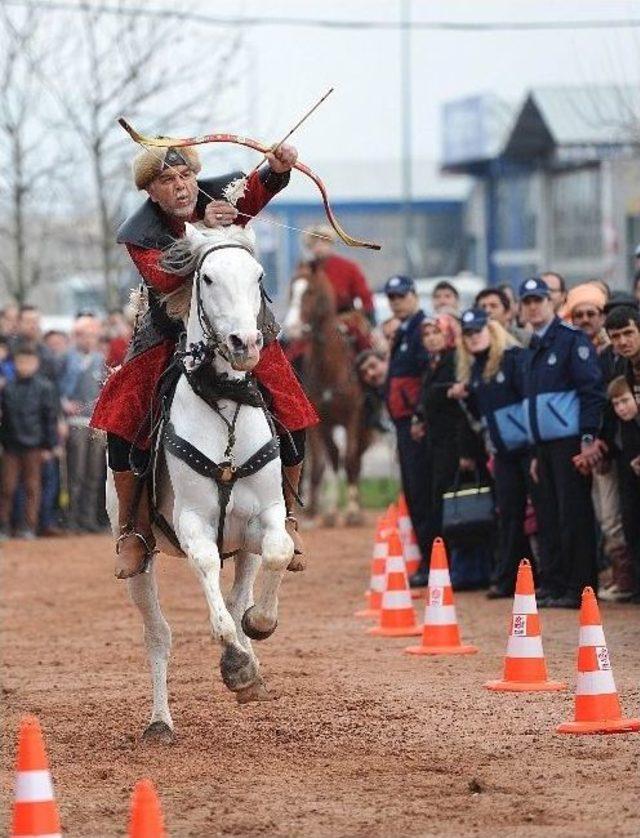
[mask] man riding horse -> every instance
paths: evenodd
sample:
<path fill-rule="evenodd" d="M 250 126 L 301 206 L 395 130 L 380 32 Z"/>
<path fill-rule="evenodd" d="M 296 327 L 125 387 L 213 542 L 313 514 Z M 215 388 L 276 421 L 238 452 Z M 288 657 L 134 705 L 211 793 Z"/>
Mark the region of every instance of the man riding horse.
<path fill-rule="evenodd" d="M 324 224 L 310 228 L 303 236 L 304 248 L 312 257 L 315 268 L 323 271 L 329 280 L 335 294 L 337 311 L 349 334 L 354 343 L 355 350 L 359 352 L 370 347 L 369 325 L 375 325 L 375 316 L 373 296 L 366 278 L 357 263 L 334 252 L 336 236 L 331 227 Z"/>
<path fill-rule="evenodd" d="M 131 468 L 131 462 L 144 463 L 151 443 L 151 405 L 158 382 L 171 361 L 183 323 L 169 318 L 162 299 L 190 279 L 162 269 L 163 251 L 177 238 L 185 236 L 185 222 L 202 221 L 207 227 L 244 226 L 287 184 L 298 152 L 285 144 L 266 155 L 269 164 L 250 175 L 244 195 L 233 205 L 222 199 L 225 187 L 241 175 L 237 172 L 219 177 L 197 180 L 201 165 L 194 147 L 146 149 L 134 159 L 133 174 L 136 187 L 149 193 L 146 202 L 119 227 L 118 242 L 125 245 L 143 280 L 148 300 L 148 310 L 139 318 L 125 362 L 106 382 L 92 417 L 92 426 L 107 431 L 109 463 L 118 496 L 120 535 L 116 545 L 115 577 L 130 578 L 143 570 L 155 547 L 147 493 L 139 490 L 139 479 Z M 285 429 L 280 442 L 284 476 L 283 490 L 287 512 L 286 526 L 300 558 L 303 551 L 293 511 L 304 458 L 305 429 L 317 423 L 317 415 L 302 390 L 276 339 L 278 326 L 263 297 L 259 326 L 264 342 L 260 360 L 253 372 L 280 427 Z M 289 568 L 303 569 L 299 562 Z"/>

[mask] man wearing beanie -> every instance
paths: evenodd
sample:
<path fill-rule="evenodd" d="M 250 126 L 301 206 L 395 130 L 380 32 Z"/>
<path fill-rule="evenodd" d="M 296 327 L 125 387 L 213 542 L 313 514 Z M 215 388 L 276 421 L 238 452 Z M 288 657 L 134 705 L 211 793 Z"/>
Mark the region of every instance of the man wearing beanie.
<path fill-rule="evenodd" d="M 185 232 L 185 222 L 201 221 L 209 227 L 245 225 L 289 182 L 290 170 L 298 156 L 293 147 L 282 144 L 275 152 L 267 154 L 268 165 L 249 176 L 246 190 L 235 206 L 223 199 L 225 187 L 243 174 L 236 172 L 219 177 L 196 180 L 201 167 L 195 147 L 145 149 L 133 161 L 133 176 L 136 187 L 149 193 L 146 201 L 119 227 L 118 242 L 125 245 L 142 278 L 148 299 L 148 310 L 140 316 L 123 366 L 108 378 L 98 401 L 90 424 L 107 432 L 109 465 L 113 473 L 118 499 L 121 532 L 116 551 L 115 576 L 126 579 L 142 571 L 154 547 L 147 496 L 143 490 L 132 527 L 129 518 L 140 492 L 138 480 L 132 471 L 129 462 L 144 463 L 150 445 L 148 415 L 152 393 L 174 353 L 183 322 L 169 318 L 162 298 L 191 279 L 168 272 L 162 266 L 163 251 Z M 287 527 L 297 549 L 290 569 L 302 569 L 300 556 L 302 549 L 292 511 L 304 458 L 304 429 L 317 422 L 317 415 L 301 389 L 276 339 L 278 327 L 264 300 L 258 325 L 264 335 L 264 348 L 253 375 L 268 393 L 273 411 L 288 433 L 281 440 L 281 456 L 286 479 L 283 487 L 288 514 Z"/>

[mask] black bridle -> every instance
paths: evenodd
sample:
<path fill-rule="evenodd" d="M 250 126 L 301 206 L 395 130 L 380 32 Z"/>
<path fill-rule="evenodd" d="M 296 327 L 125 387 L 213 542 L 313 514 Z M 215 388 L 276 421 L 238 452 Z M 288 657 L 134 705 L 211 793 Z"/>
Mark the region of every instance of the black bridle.
<path fill-rule="evenodd" d="M 204 336 L 204 340 L 187 346 L 183 352 L 183 359 L 191 356 L 193 369 L 207 360 L 212 360 L 216 354 L 220 355 L 224 360 L 231 364 L 232 358 L 228 347 L 219 333 L 212 324 L 203 304 L 200 281 L 203 277 L 202 268 L 205 259 L 213 252 L 224 249 L 241 249 L 247 252 L 253 257 L 254 253 L 249 247 L 240 243 L 220 243 L 207 248 L 200 256 L 194 272 L 194 278 L 198 321 Z"/>

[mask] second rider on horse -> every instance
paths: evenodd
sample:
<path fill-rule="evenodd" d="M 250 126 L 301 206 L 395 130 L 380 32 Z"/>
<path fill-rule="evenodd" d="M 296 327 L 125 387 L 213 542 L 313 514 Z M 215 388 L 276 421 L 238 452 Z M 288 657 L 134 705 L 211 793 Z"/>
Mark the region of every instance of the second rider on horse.
<path fill-rule="evenodd" d="M 136 187 L 149 193 L 146 202 L 118 229 L 118 242 L 124 243 L 143 280 L 148 298 L 148 309 L 139 319 L 123 366 L 109 377 L 97 402 L 91 425 L 107 432 L 109 466 L 112 471 L 119 504 L 120 537 L 117 543 L 115 574 L 118 578 L 128 578 L 143 570 L 154 548 L 147 491 L 139 492 L 138 478 L 131 468 L 132 457 L 137 464 L 144 460 L 150 446 L 150 408 L 155 387 L 173 357 L 183 322 L 170 319 L 162 299 L 191 279 L 168 272 L 162 266 L 163 253 L 176 239 L 184 236 L 186 222 L 202 221 L 207 227 L 244 226 L 289 182 L 290 170 L 298 157 L 295 148 L 283 145 L 267 155 L 268 165 L 249 176 L 245 193 L 234 207 L 223 198 L 224 188 L 242 174 L 238 172 L 198 181 L 196 177 L 201 167 L 197 151 L 192 147 L 146 149 L 135 158 L 132 170 Z M 280 426 L 288 432 L 281 436 L 281 455 L 284 475 L 283 490 L 287 512 L 287 531 L 292 536 L 298 557 L 303 552 L 293 511 L 304 458 L 305 429 L 317 423 L 317 414 L 302 390 L 276 339 L 278 326 L 264 299 L 258 327 L 263 332 L 264 344 L 260 360 L 253 372 Z M 130 515 L 140 497 L 133 521 Z"/>

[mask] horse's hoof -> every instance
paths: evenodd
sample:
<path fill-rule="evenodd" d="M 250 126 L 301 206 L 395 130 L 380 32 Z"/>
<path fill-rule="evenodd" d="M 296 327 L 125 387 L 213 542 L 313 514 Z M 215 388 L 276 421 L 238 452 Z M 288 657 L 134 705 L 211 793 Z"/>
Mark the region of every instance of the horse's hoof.
<path fill-rule="evenodd" d="M 262 678 L 259 675 L 254 683 L 236 692 L 236 700 L 238 704 L 244 704 L 256 701 L 270 701 L 272 698 L 267 689 Z"/>
<path fill-rule="evenodd" d="M 239 646 L 228 644 L 224 650 L 220 662 L 220 670 L 225 686 L 235 692 L 253 684 L 258 675 L 258 667 L 254 658 Z"/>
<path fill-rule="evenodd" d="M 243 615 L 241 622 L 241 626 L 246 636 L 253 640 L 259 641 L 266 639 L 272 635 L 277 626 L 277 619 L 270 628 L 260 628 L 252 623 L 251 618 L 252 614 L 255 610 L 255 606 L 250 606 Z"/>
<path fill-rule="evenodd" d="M 300 572 L 305 570 L 306 565 L 304 559 L 302 555 L 294 554 L 291 559 L 287 566 L 287 570 L 293 572 Z"/>
<path fill-rule="evenodd" d="M 163 721 L 155 721 L 148 725 L 142 734 L 142 742 L 149 744 L 161 744 L 166 745 L 173 744 L 175 739 L 174 733 L 171 727 Z"/>
<path fill-rule="evenodd" d="M 347 512 L 345 516 L 345 522 L 346 526 L 354 526 L 352 527 L 362 526 L 364 522 L 364 514 L 360 511 L 353 511 L 351 512 Z"/>
<path fill-rule="evenodd" d="M 329 528 L 333 528 L 337 526 L 337 513 L 325 513 L 322 518 L 322 523 L 324 527 Z"/>

